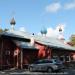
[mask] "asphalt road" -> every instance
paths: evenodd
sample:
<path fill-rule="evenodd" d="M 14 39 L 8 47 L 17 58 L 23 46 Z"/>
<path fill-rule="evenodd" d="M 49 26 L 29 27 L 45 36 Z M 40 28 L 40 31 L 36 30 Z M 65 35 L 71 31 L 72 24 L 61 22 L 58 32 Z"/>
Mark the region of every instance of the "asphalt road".
<path fill-rule="evenodd" d="M 75 69 L 64 69 L 63 71 L 59 72 L 54 72 L 50 73 L 44 72 L 31 72 L 24 70 L 12 70 L 4 71 L 0 71 L 0 75 L 75 75 Z"/>

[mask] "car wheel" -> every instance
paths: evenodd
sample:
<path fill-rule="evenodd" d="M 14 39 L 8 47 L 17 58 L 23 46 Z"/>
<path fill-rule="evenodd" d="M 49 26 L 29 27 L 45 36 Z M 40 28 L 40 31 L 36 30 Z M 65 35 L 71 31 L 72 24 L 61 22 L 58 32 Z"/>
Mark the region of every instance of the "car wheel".
<path fill-rule="evenodd" d="M 31 67 L 29 67 L 29 71 L 31 71 L 32 73 L 33 69 L 32 67 Z"/>
<path fill-rule="evenodd" d="M 52 69 L 50 68 L 48 68 L 48 72 L 52 72 Z"/>

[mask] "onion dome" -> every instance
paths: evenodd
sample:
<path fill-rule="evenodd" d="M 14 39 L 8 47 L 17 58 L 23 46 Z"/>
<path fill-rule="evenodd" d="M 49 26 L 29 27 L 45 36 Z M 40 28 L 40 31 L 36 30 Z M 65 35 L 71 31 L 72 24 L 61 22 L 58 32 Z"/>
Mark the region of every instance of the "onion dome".
<path fill-rule="evenodd" d="M 44 27 L 41 31 L 42 36 L 44 33 L 46 36 L 47 32 L 47 31 Z"/>
<path fill-rule="evenodd" d="M 14 18 L 14 16 L 11 20 L 10 24 L 13 25 L 17 24 L 16 23 Z"/>
<path fill-rule="evenodd" d="M 62 28 L 60 26 L 59 31 L 60 32 L 62 32 Z"/>

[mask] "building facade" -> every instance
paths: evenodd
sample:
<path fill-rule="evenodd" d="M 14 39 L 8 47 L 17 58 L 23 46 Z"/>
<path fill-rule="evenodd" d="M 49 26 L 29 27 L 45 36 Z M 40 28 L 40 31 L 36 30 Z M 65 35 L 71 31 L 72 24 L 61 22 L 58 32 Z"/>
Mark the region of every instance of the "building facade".
<path fill-rule="evenodd" d="M 68 62 L 75 61 L 75 48 L 72 47 L 67 44 L 64 43 L 57 39 L 53 38 L 49 38 L 45 36 L 41 36 L 33 35 L 26 33 L 20 32 L 16 33 L 18 32 L 4 32 L 0 34 L 0 69 L 3 70 L 1 69 L 14 68 L 27 68 L 27 65 L 34 62 L 35 61 L 39 59 L 46 59 L 44 58 L 48 59 L 55 58 L 59 59 L 64 62 Z M 31 39 L 32 38 L 34 39 Z"/>

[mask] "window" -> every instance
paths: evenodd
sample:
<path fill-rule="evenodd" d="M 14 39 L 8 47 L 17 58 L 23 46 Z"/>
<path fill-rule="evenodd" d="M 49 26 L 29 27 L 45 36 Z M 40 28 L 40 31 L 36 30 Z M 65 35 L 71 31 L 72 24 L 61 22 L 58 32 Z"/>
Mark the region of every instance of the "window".
<path fill-rule="evenodd" d="M 60 56 L 60 60 L 64 62 L 65 62 L 65 56 Z"/>
<path fill-rule="evenodd" d="M 10 55 L 10 51 L 8 50 L 6 50 L 5 53 L 5 55 Z"/>
<path fill-rule="evenodd" d="M 43 63 L 52 63 L 52 61 L 50 60 L 43 60 L 42 64 Z"/>
<path fill-rule="evenodd" d="M 65 61 L 70 62 L 70 56 L 66 56 L 65 59 Z"/>

